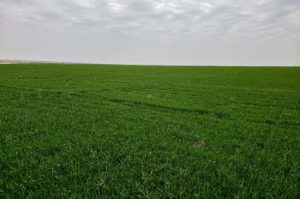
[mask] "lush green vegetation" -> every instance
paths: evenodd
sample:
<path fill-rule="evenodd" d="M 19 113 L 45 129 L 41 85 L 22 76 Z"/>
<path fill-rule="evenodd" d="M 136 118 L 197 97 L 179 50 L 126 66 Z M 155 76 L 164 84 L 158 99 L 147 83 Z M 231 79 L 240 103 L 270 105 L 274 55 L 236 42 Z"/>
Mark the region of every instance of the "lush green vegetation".
<path fill-rule="evenodd" d="M 155 67 L 92 65 L 43 64 L 0 65 L 0 197 L 16 197 L 45 198 L 54 197 L 93 198 L 97 196 L 107 197 L 174 198 L 262 198 L 299 198 L 300 154 L 300 68 L 185 67 Z"/>

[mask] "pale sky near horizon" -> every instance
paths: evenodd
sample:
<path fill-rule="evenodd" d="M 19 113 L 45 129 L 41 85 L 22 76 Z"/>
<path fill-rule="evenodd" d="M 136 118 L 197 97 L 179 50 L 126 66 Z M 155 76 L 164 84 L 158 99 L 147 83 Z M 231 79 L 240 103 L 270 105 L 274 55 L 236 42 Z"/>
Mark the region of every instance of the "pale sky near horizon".
<path fill-rule="evenodd" d="M 300 65 L 300 0 L 157 0 L 0 0 L 0 59 L 14 59 L 77 62 L 129 64 L 199 65 Z"/>

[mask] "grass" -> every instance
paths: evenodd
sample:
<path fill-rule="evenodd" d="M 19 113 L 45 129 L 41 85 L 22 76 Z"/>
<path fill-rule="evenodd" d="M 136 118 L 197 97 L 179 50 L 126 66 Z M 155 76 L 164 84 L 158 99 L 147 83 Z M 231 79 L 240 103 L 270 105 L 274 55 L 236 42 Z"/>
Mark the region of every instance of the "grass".
<path fill-rule="evenodd" d="M 205 198 L 299 198 L 300 156 L 300 68 L 187 67 L 150 67 L 105 65 L 29 64 L 0 65 L 0 198 L 97 198 Z"/>

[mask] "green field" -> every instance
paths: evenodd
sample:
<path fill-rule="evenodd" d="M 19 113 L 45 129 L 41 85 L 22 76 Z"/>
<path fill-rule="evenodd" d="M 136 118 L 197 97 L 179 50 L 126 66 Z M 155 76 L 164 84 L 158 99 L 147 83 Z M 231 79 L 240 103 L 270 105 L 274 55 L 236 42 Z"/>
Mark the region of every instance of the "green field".
<path fill-rule="evenodd" d="M 300 68 L 216 67 L 168 67 L 62 64 L 13 64 L 0 66 L 0 198 L 97 198 L 199 198 L 299 198 L 300 160 Z"/>

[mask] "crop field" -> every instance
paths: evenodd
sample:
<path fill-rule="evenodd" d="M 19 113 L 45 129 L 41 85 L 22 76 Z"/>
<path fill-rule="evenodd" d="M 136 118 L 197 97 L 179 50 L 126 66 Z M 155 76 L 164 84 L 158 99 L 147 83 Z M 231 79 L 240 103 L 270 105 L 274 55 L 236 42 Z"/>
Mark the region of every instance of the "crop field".
<path fill-rule="evenodd" d="M 300 198 L 300 68 L 268 67 L 178 67 L 97 65 L 71 64 L 2 64 L 0 68 L 0 198 L 178 198 Z"/>

